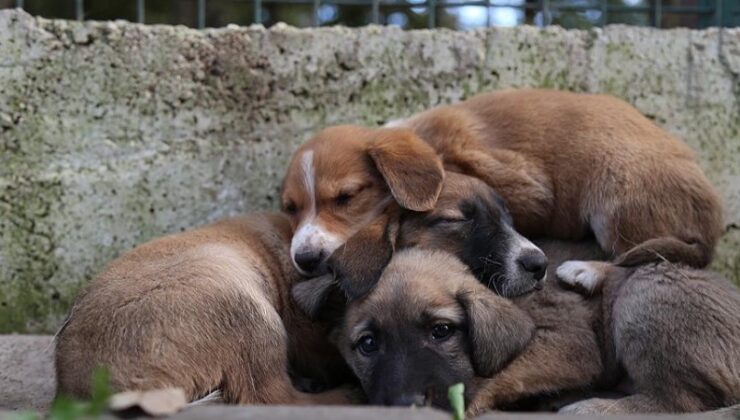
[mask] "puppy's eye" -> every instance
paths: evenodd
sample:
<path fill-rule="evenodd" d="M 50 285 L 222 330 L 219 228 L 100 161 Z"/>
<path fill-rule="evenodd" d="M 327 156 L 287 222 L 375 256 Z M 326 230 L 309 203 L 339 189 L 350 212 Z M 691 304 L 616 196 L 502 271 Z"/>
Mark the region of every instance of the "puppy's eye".
<path fill-rule="evenodd" d="M 460 217 L 437 217 L 432 219 L 428 222 L 428 226 L 432 227 L 442 225 L 449 225 L 466 222 L 468 219 Z"/>
<path fill-rule="evenodd" d="M 297 210 L 297 206 L 293 201 L 289 201 L 284 204 L 284 211 L 289 214 L 292 215 L 296 214 L 298 209 Z"/>
<path fill-rule="evenodd" d="M 454 333 L 455 329 L 454 325 L 446 324 L 436 324 L 432 329 L 432 338 L 437 341 L 442 341 L 450 337 Z"/>
<path fill-rule="evenodd" d="M 354 196 L 348 193 L 340 193 L 340 194 L 336 196 L 334 200 L 336 205 L 341 207 L 347 205 L 353 197 Z"/>
<path fill-rule="evenodd" d="M 356 345 L 362 355 L 368 356 L 377 351 L 378 350 L 378 346 L 376 341 L 372 335 L 365 335 L 358 340 Z"/>

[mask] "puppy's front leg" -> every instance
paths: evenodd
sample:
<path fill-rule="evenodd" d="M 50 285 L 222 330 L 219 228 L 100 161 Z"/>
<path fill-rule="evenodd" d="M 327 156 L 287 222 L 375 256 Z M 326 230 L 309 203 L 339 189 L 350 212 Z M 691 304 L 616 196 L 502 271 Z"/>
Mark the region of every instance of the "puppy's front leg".
<path fill-rule="evenodd" d="M 570 286 L 581 288 L 589 295 L 600 293 L 605 281 L 609 278 L 610 274 L 614 267 L 612 263 L 601 261 L 566 261 L 556 268 L 556 274 L 559 280 Z"/>
<path fill-rule="evenodd" d="M 599 347 L 596 337 L 592 330 L 587 328 L 555 327 L 557 328 L 539 328 L 529 346 L 507 366 L 493 377 L 481 380 L 468 409 L 468 415 L 472 416 L 527 397 L 560 390 L 575 389 L 592 385 L 601 377 L 603 370 Z"/>

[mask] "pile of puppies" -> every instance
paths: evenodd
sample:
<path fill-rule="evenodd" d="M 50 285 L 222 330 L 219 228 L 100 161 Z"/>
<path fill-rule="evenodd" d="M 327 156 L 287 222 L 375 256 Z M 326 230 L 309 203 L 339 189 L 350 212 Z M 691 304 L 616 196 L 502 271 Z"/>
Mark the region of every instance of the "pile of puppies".
<path fill-rule="evenodd" d="M 81 293 L 56 339 L 57 392 L 87 397 L 94 367 L 107 366 L 115 390 L 142 390 L 179 387 L 193 402 L 218 390 L 227 404 L 342 404 L 431 405 L 447 408 L 447 387 L 462 381 L 470 415 L 494 409 L 558 408 L 573 413 L 701 411 L 740 403 L 740 291 L 725 280 L 703 269 L 709 262 L 722 228 L 721 202 L 696 162 L 690 149 L 625 103 L 611 97 L 540 90 L 513 90 L 485 94 L 452 106 L 442 106 L 379 128 L 340 126 L 323 130 L 295 152 L 282 186 L 283 212 L 251 214 L 144 243 L 116 260 Z M 589 398 L 607 390 L 612 398 Z"/>

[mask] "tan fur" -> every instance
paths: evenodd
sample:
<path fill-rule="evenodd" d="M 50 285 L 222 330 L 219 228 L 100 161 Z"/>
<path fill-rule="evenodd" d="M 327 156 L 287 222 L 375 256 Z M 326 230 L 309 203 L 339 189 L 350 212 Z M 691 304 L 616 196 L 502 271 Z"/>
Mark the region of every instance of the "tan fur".
<path fill-rule="evenodd" d="M 715 243 L 723 230 L 721 201 L 699 166 L 690 148 L 643 116 L 633 106 L 610 96 L 541 90 L 508 90 L 481 95 L 455 105 L 435 108 L 396 124 L 409 128 L 442 156 L 446 170 L 459 171 L 484 180 L 506 199 L 518 230 L 526 235 L 555 237 L 561 239 L 580 239 L 591 229 L 604 250 L 614 257 L 636 247 L 635 254 L 641 257 L 631 261 L 660 260 L 664 245 L 671 247 L 665 257 L 700 267 L 710 263 Z M 363 144 L 384 131 L 386 137 L 400 132 L 383 128 L 375 130 L 350 126 L 332 127 L 331 136 L 321 133 L 313 140 L 314 144 L 323 143 L 337 155 L 333 162 L 340 163 L 353 153 L 335 139 Z M 332 228 L 341 232 L 342 222 Z M 663 237 L 667 241 L 645 242 Z M 407 138 L 409 134 L 403 133 L 398 138 Z M 674 245 L 681 245 L 677 253 Z"/>
<path fill-rule="evenodd" d="M 319 207 L 318 218 L 336 234 L 346 239 L 373 218 L 372 210 L 391 194 L 402 207 L 422 211 L 431 209 L 434 205 L 442 187 L 444 174 L 441 161 L 429 147 L 408 130 L 398 129 L 374 130 L 356 126 L 338 126 L 325 129 L 299 148 L 294 154 L 283 181 L 282 192 L 283 208 L 291 204 L 296 205 L 296 211 L 292 218 L 293 225 L 297 226 L 305 215 L 308 198 L 305 186 L 301 179 L 300 156 L 307 151 L 313 151 L 316 182 L 316 194 Z M 343 193 L 349 194 L 351 200 L 345 205 L 338 205 L 332 201 Z"/>
<path fill-rule="evenodd" d="M 502 407 L 528 397 L 571 390 L 589 390 L 598 385 L 616 385 L 622 366 L 634 384 L 635 394 L 616 400 L 593 399 L 580 402 L 564 408 L 569 413 L 693 412 L 718 408 L 740 403 L 740 291 L 728 282 L 708 272 L 665 263 L 648 264 L 637 268 L 625 268 L 602 262 L 595 263 L 595 269 L 606 275 L 603 295 L 587 299 L 561 288 L 550 278 L 544 291 L 509 300 L 496 296 L 480 284 L 459 261 L 439 251 L 403 250 L 394 255 L 375 288 L 365 298 L 351 303 L 339 332 L 339 348 L 367 391 L 377 395 L 375 403 L 402 404 L 419 401 L 446 407 L 443 391 L 454 381 L 466 383 L 469 416 Z M 601 252 L 595 244 L 573 244 L 552 242 L 540 244 L 558 264 L 565 258 L 598 258 Z M 441 323 L 454 324 L 459 332 L 442 341 L 433 341 L 424 332 Z M 384 386 L 399 391 L 410 386 L 417 397 L 388 400 L 382 393 Z M 358 350 L 360 340 L 370 334 L 381 350 L 371 356 Z M 467 325 L 459 323 L 458 311 L 466 312 Z M 478 308 L 465 301 L 470 295 L 478 302 Z M 422 360 L 420 354 L 432 351 L 436 355 Z M 428 314 L 452 313 L 437 320 Z M 423 363 L 437 359 L 437 364 Z"/>
<path fill-rule="evenodd" d="M 327 331 L 323 325 L 310 321 L 292 306 L 289 295 L 290 288 L 300 278 L 293 268 L 288 253 L 291 230 L 287 216 L 267 213 L 229 219 L 194 230 L 157 239 L 135 248 L 109 265 L 79 296 L 56 342 L 56 365 L 59 393 L 82 397 L 89 396 L 91 373 L 98 366 L 108 367 L 114 390 L 147 390 L 171 387 L 181 387 L 191 401 L 221 388 L 225 402 L 287 404 L 347 403 L 347 394 L 337 391 L 320 394 L 304 394 L 294 388 L 288 375 L 289 368 L 305 374 L 322 376 L 343 370 L 338 354 L 325 339 Z"/>

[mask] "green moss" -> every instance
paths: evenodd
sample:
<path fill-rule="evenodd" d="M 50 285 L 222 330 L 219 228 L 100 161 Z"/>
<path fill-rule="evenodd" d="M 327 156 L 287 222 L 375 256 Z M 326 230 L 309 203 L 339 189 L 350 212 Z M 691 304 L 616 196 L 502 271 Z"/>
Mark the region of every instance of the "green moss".
<path fill-rule="evenodd" d="M 0 285 L 0 333 L 17 332 L 30 332 L 36 329 L 30 321 L 43 321 L 51 315 L 65 312 L 70 302 L 62 301 L 61 295 L 49 282 L 57 271 L 58 265 L 54 252 L 56 247 L 54 234 L 51 224 L 52 205 L 61 198 L 62 188 L 60 181 L 37 181 L 15 180 L 13 184 L 4 187 L 0 194 L 0 214 L 3 248 L 3 281 Z"/>
<path fill-rule="evenodd" d="M 724 276 L 740 287 L 740 251 L 740 228 L 731 228 L 720 240 L 714 260 L 710 268 L 723 274 Z"/>

